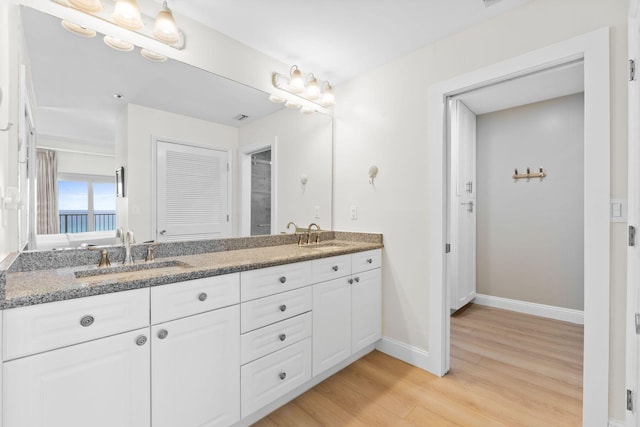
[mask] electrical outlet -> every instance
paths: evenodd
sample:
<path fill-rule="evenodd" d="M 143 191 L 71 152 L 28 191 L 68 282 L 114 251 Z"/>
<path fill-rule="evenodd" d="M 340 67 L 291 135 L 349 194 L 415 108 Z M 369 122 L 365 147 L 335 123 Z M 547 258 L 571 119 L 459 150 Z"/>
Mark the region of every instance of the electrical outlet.
<path fill-rule="evenodd" d="M 320 207 L 318 206 L 314 206 L 314 217 L 315 219 L 319 219 L 320 217 Z"/>
<path fill-rule="evenodd" d="M 353 205 L 355 206 L 351 206 L 350 211 L 350 219 L 353 220 L 357 220 L 357 206 Z"/>

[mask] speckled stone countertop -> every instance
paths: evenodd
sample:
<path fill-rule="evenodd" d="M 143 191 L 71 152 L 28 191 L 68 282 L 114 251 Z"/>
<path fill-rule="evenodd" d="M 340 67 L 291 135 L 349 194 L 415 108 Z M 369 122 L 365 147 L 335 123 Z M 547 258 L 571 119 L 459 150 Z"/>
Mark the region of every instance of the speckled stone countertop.
<path fill-rule="evenodd" d="M 6 309 L 153 286 L 309 260 L 382 248 L 382 236 L 378 234 L 331 232 L 333 239 L 316 245 L 300 246 L 291 242 L 291 236 L 273 240 L 254 238 L 220 240 L 217 247 L 207 248 L 207 242 L 185 242 L 184 255 L 177 255 L 180 251 L 179 243 L 167 244 L 168 257 L 156 258 L 156 262 L 146 263 L 140 255 L 134 265 L 122 266 L 112 260 L 112 267 L 108 269 L 97 269 L 97 262 L 90 264 L 78 264 L 77 255 L 66 254 L 36 253 L 28 254 L 21 259 L 21 255 L 10 257 L 0 265 L 0 288 L 5 292 L 0 302 L 0 308 Z M 67 266 L 57 257 L 67 261 Z M 194 247 L 206 248 L 194 251 Z M 162 253 L 161 245 L 156 248 Z M 145 245 L 140 251 L 147 249 Z"/>

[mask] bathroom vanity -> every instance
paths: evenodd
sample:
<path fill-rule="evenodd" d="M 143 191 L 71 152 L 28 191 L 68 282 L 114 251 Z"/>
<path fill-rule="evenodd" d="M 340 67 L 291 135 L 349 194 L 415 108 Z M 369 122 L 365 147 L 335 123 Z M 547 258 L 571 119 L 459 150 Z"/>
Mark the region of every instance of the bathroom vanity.
<path fill-rule="evenodd" d="M 265 238 L 227 239 L 232 246 L 241 241 L 241 248 L 160 258 L 154 263 L 139 262 L 125 268 L 98 269 L 93 266 L 79 265 L 37 269 L 26 255 L 4 274 L 6 295 L 3 314 L 3 427 L 145 426 L 170 427 L 248 425 L 374 349 L 381 336 L 381 235 L 334 233 L 348 240 L 335 239 L 318 245 L 272 244 Z M 64 262 L 48 259 L 45 263 L 50 266 Z M 179 251 L 176 242 L 167 251 Z M 184 250 L 193 253 L 196 242 Z"/>

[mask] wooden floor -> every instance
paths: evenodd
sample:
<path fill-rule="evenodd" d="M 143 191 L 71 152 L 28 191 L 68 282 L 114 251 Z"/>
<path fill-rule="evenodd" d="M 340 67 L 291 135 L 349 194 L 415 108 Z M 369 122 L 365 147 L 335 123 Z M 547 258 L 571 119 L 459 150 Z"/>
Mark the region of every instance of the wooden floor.
<path fill-rule="evenodd" d="M 451 370 L 446 376 L 439 378 L 379 352 L 375 351 L 331 377 L 255 424 L 262 427 L 275 426 L 552 426 L 581 426 L 582 390 L 583 326 L 471 304 L 451 318 Z"/>

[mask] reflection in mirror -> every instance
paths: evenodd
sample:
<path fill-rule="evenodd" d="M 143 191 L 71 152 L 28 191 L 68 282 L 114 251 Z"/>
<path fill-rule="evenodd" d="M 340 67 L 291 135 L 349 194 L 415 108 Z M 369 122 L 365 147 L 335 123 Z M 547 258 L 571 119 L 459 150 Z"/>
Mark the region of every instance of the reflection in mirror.
<path fill-rule="evenodd" d="M 138 47 L 131 52 L 120 52 L 107 47 L 100 34 L 91 39 L 66 32 L 58 18 L 24 6 L 20 8 L 24 31 L 20 54 L 27 73 L 23 83 L 25 94 L 25 124 L 33 126 L 33 137 L 21 145 L 20 181 L 25 203 L 20 240 L 29 249 L 75 248 L 82 244 L 117 244 L 115 229 L 133 229 L 138 242 L 150 240 L 166 241 L 281 233 L 292 219 L 302 227 L 316 221 L 323 229 L 331 229 L 331 205 L 332 117 L 320 114 L 304 115 L 268 101 L 268 94 L 171 59 L 164 62 L 149 61 L 139 54 Z M 124 197 L 116 197 L 115 171 L 124 168 Z M 307 185 L 301 185 L 302 176 L 307 178 Z"/>

